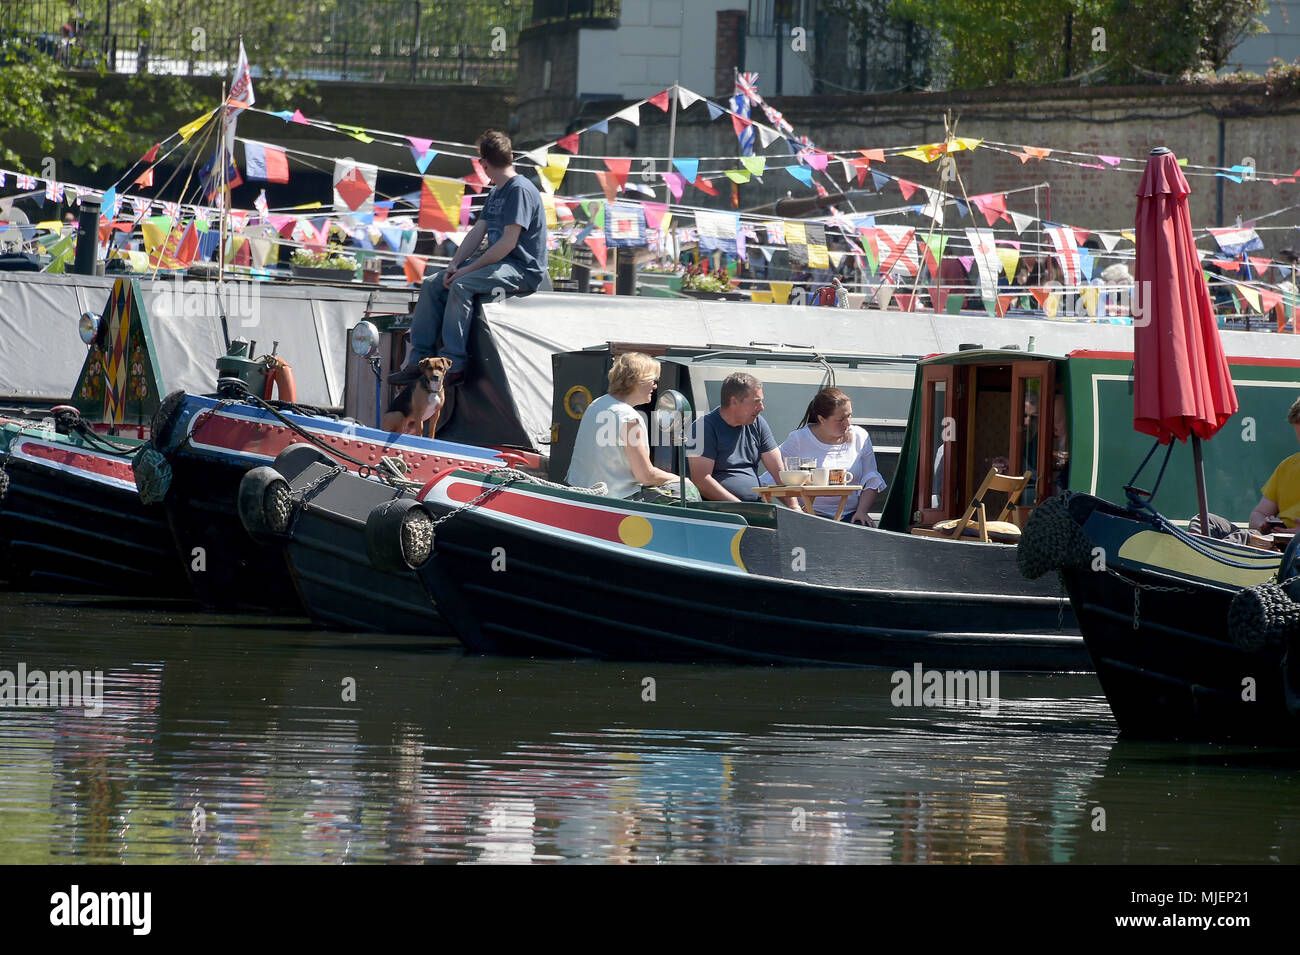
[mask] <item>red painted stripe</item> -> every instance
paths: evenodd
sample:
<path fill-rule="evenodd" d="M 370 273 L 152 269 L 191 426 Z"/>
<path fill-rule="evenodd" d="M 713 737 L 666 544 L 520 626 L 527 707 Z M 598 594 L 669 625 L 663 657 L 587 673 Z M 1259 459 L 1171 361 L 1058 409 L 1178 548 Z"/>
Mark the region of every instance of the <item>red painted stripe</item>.
<path fill-rule="evenodd" d="M 104 458 L 76 451 L 70 448 L 23 441 L 20 446 L 21 452 L 33 458 L 47 460 L 96 474 L 134 483 L 133 469 L 128 461 Z"/>
<path fill-rule="evenodd" d="M 614 542 L 622 542 L 617 529 L 627 515 L 577 505 L 557 499 L 533 497 L 507 491 L 488 498 L 477 506 L 576 533 Z M 465 503 L 479 495 L 484 489 L 481 485 L 460 481 L 453 481 L 446 486 L 447 497 L 458 503 Z"/>
<path fill-rule="evenodd" d="M 301 436 L 282 424 L 252 421 L 227 415 L 211 415 L 198 424 L 192 439 L 202 445 L 221 448 L 236 453 L 258 454 L 273 458 L 290 445 L 305 442 Z M 410 479 L 427 481 L 439 472 L 452 468 L 481 471 L 498 465 L 443 455 L 423 453 L 398 445 L 384 445 L 356 436 L 312 432 L 323 443 L 367 464 L 379 466 L 383 456 L 401 455 L 408 465 Z"/>

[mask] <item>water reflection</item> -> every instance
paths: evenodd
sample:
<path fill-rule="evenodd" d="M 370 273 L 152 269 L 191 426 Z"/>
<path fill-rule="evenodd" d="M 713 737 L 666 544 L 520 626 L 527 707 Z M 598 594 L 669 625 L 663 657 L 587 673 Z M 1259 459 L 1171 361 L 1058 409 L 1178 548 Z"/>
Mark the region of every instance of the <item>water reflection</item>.
<path fill-rule="evenodd" d="M 96 719 L 75 710 L 0 710 L 0 862 L 176 862 L 771 862 L 966 863 L 1210 861 L 1295 861 L 1295 784 L 1276 766 L 1116 745 L 1107 707 L 1092 677 L 1002 676 L 1002 704 L 995 718 L 973 709 L 925 710 L 891 708 L 889 673 L 617 665 L 475 658 L 430 642 L 316 632 L 291 623 L 5 593 L 0 598 L 8 635 L 0 637 L 0 664 L 104 670 L 106 710 Z M 657 701 L 641 701 L 643 677 L 656 677 Z M 1107 807 L 1108 831 L 1090 828 L 1096 805 Z M 342 691 L 354 679 L 355 703 Z"/>

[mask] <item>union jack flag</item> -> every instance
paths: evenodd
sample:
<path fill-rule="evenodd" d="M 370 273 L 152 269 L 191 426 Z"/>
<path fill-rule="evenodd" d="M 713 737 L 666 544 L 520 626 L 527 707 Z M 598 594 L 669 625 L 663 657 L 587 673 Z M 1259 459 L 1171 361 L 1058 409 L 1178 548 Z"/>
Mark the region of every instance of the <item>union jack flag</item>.
<path fill-rule="evenodd" d="M 176 202 L 162 202 L 162 214 L 173 219 L 178 219 L 180 215 L 180 204 Z"/>
<path fill-rule="evenodd" d="M 750 103 L 743 93 L 738 92 L 729 100 L 734 115 L 732 119 L 734 130 L 738 138 L 742 156 L 753 156 L 756 132 L 752 124 L 743 122 L 737 117 L 750 118 Z M 739 81 L 736 86 L 739 90 Z"/>
<path fill-rule="evenodd" d="M 65 195 L 65 185 L 54 180 L 46 180 L 45 193 L 47 201 L 58 202 L 63 202 Z"/>
<path fill-rule="evenodd" d="M 150 198 L 142 197 L 132 197 L 132 201 L 135 217 L 140 218 L 150 210 L 151 204 Z"/>
<path fill-rule="evenodd" d="M 268 213 L 269 205 L 266 197 L 265 190 L 261 190 L 257 198 L 254 203 L 255 207 L 262 217 L 266 217 Z"/>
<path fill-rule="evenodd" d="M 782 113 L 764 102 L 762 107 L 770 123 L 779 131 L 787 133 L 793 132 L 793 126 L 785 120 Z"/>
<path fill-rule="evenodd" d="M 753 72 L 737 72 L 735 83 L 735 93 L 743 94 L 750 104 L 757 105 L 762 102 L 757 90 L 758 74 Z"/>
<path fill-rule="evenodd" d="M 36 178 L 29 175 L 23 174 L 17 174 L 16 178 L 17 182 L 17 188 L 21 190 L 30 190 L 35 188 L 36 184 Z"/>

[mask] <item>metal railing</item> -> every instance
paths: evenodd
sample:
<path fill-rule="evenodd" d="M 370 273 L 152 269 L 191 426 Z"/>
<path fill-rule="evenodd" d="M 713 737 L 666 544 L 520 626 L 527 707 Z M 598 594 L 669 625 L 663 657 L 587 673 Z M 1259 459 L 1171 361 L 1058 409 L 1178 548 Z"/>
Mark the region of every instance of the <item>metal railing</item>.
<path fill-rule="evenodd" d="M 533 0 L 532 6 L 531 25 L 576 20 L 617 20 L 621 11 L 621 0 Z"/>
<path fill-rule="evenodd" d="M 229 75 L 243 38 L 255 76 L 275 75 L 298 79 L 420 83 L 452 82 L 513 86 L 517 65 L 516 43 L 520 30 L 529 25 L 533 4 L 526 0 L 503 0 L 490 4 L 471 4 L 449 0 L 271 0 L 256 4 L 238 0 L 173 0 L 165 5 L 140 0 L 6 0 L 0 4 L 0 45 L 49 53 L 71 69 L 103 67 L 113 72 L 189 75 Z"/>

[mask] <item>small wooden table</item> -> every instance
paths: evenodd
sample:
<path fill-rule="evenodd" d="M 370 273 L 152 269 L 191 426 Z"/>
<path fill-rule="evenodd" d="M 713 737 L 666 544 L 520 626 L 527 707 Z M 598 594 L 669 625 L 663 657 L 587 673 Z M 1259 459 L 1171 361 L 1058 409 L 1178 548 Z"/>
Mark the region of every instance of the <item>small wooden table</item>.
<path fill-rule="evenodd" d="M 835 516 L 835 521 L 841 518 L 849 496 L 862 490 L 861 485 L 797 486 L 789 486 L 777 484 L 757 487 L 753 489 L 765 503 L 772 503 L 774 499 L 799 496 L 803 500 L 808 512 L 813 513 L 813 501 L 819 497 L 838 497 L 839 501 Z"/>

